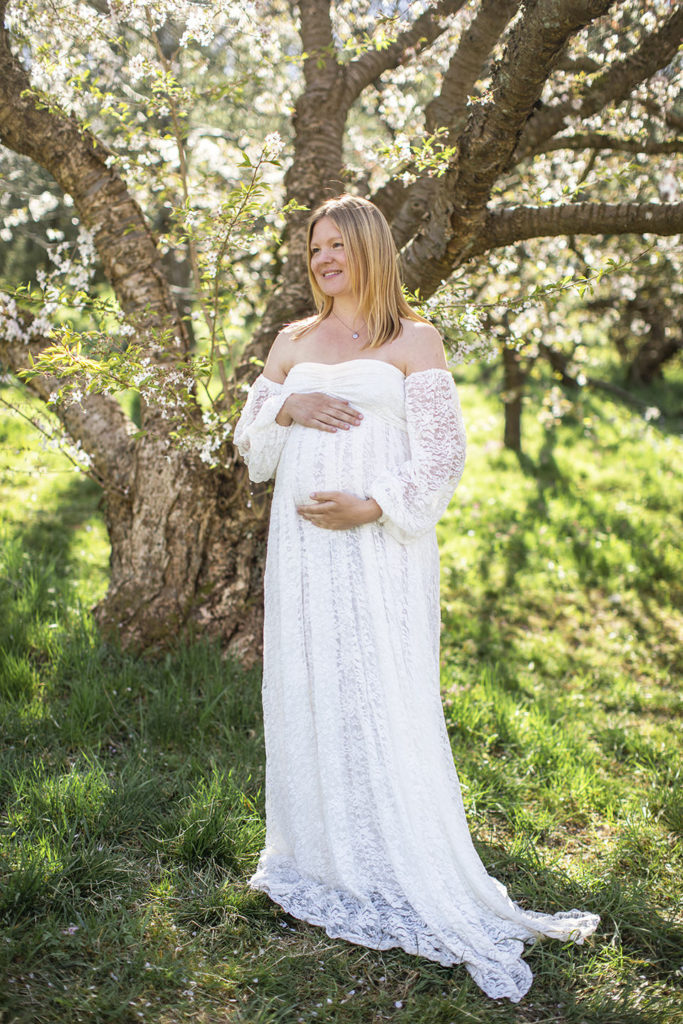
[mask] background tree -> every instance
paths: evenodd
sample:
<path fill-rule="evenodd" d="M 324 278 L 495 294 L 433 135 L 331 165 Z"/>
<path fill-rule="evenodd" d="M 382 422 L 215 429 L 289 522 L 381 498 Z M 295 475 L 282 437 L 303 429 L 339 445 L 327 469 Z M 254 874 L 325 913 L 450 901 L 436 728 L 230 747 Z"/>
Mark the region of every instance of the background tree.
<path fill-rule="evenodd" d="M 242 655 L 258 649 L 265 516 L 255 516 L 244 471 L 225 435 L 241 384 L 254 375 L 281 325 L 311 310 L 304 268 L 306 210 L 346 188 L 375 200 L 389 219 L 402 252 L 407 287 L 437 312 L 466 348 L 478 344 L 472 298 L 507 291 L 511 251 L 536 259 L 536 239 L 581 239 L 622 236 L 672 236 L 683 228 L 683 204 L 660 187 L 682 147 L 675 76 L 683 9 L 660 0 L 531 0 L 527 2 L 446 0 L 415 6 L 300 0 L 296 14 L 279 1 L 203 4 L 130 1 L 75 4 L 56 19 L 50 4 L 0 0 L 0 140 L 9 151 L 49 172 L 59 207 L 79 231 L 78 253 L 57 237 L 54 274 L 36 289 L 3 298 L 0 357 L 15 373 L 38 360 L 28 386 L 50 404 L 101 484 L 112 550 L 110 589 L 99 610 L 100 623 L 136 645 L 155 646 L 189 628 L 219 635 Z M 135 422 L 113 393 L 131 385 L 141 397 Z M 653 326 L 661 305 L 654 300 L 630 314 Z M 288 165 L 281 180 L 277 163 L 278 129 L 287 140 Z M 22 228 L 16 182 L 8 231 Z M 563 278 L 552 258 L 546 264 L 548 289 Z M 77 269 L 100 274 L 107 288 L 94 289 Z M 245 347 L 243 326 L 258 317 L 259 328 Z M 508 318 L 505 329 L 519 336 L 525 324 Z M 507 356 L 510 375 L 525 368 Z M 45 359 L 56 337 L 64 343 Z"/>

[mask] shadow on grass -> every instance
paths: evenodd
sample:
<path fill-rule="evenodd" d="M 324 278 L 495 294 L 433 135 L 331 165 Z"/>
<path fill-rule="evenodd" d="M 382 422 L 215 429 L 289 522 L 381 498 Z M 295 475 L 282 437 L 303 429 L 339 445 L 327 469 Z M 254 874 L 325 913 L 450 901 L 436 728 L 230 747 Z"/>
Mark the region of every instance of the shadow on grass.
<path fill-rule="evenodd" d="M 275 947 L 280 958 L 285 953 L 290 963 L 289 972 L 301 973 L 310 964 L 315 972 L 324 963 L 326 974 L 335 959 L 343 963 L 362 957 L 365 984 L 381 998 L 382 983 L 409 994 L 408 1012 L 400 1015 L 400 1020 L 450 1020 L 457 1005 L 469 1011 L 465 1019 L 484 1020 L 574 1021 L 629 1024 L 672 1024 L 668 1008 L 641 1011 L 634 1006 L 628 992 L 618 991 L 615 985 L 586 994 L 586 975 L 606 947 L 618 956 L 623 952 L 639 965 L 640 979 L 668 985 L 678 965 L 683 931 L 652 908 L 638 891 L 627 891 L 614 878 L 590 891 L 551 869 L 539 867 L 535 857 L 511 857 L 486 844 L 477 844 L 485 862 L 527 908 L 549 912 L 578 908 L 599 913 L 602 921 L 594 938 L 582 946 L 543 940 L 524 954 L 534 974 L 534 986 L 518 1010 L 508 1003 L 491 1003 L 472 982 L 463 965 L 449 969 L 398 950 L 353 952 L 349 944 L 328 938 L 323 930 L 297 921 L 258 893 L 246 897 L 240 908 L 253 944 L 266 949 L 261 978 L 268 985 L 268 952 Z M 449 1017 L 434 1016 L 434 1002 L 440 1001 Z M 357 982 L 354 972 L 340 983 Z M 319 999 L 321 990 L 314 990 L 310 999 Z"/>
<path fill-rule="evenodd" d="M 535 628 L 528 624 L 548 618 L 548 606 L 578 603 L 585 616 L 590 602 L 604 605 L 606 613 L 617 616 L 637 641 L 647 644 L 649 664 L 664 677 L 675 677 L 678 652 L 665 640 L 672 627 L 660 605 L 665 591 L 674 606 L 680 592 L 680 572 L 672 545 L 658 543 L 652 520 L 652 510 L 660 500 L 667 502 L 660 482 L 654 482 L 651 491 L 646 483 L 642 499 L 650 514 L 637 517 L 618 500 L 622 493 L 605 502 L 605 494 L 591 490 L 580 470 L 567 469 L 557 458 L 558 431 L 547 430 L 537 460 L 522 455 L 516 461 L 531 484 L 521 505 L 500 511 L 497 505 L 473 521 L 481 537 L 468 572 L 477 582 L 463 600 L 459 569 L 451 573 L 454 612 L 444 609 L 445 647 L 471 639 L 477 643 L 477 655 L 496 658 L 507 687 L 516 689 L 515 672 L 521 668 L 508 653 L 519 644 L 520 633 Z M 558 564 L 569 571 L 571 582 L 556 587 L 554 582 Z M 502 473 L 510 473 L 513 453 L 502 453 L 497 461 Z M 533 578 L 547 575 L 547 584 L 534 585 Z M 636 503 L 640 495 L 630 496 L 626 482 L 623 495 Z M 653 624 L 662 643 L 652 644 Z M 546 554 L 543 533 L 551 541 Z M 609 485 L 613 492 L 619 483 L 613 479 Z M 664 509 L 671 516 L 670 503 Z"/>
<path fill-rule="evenodd" d="M 628 513 L 615 511 L 584 488 L 576 474 L 563 472 L 556 460 L 557 429 L 548 429 L 536 463 L 526 456 L 520 455 L 518 461 L 521 470 L 537 482 L 537 497 L 529 502 L 522 516 L 521 525 L 528 528 L 549 522 L 548 498 L 558 496 L 570 504 L 574 512 L 574 523 L 563 522 L 563 532 L 571 541 L 571 549 L 575 559 L 579 580 L 582 586 L 600 586 L 606 582 L 613 570 L 601 548 L 593 546 L 594 537 L 601 534 L 616 537 L 628 543 L 639 568 L 639 589 L 651 588 L 664 582 L 675 584 L 678 579 L 676 570 L 665 558 L 658 555 L 651 543 L 651 527 Z M 511 585 L 517 573 L 526 563 L 512 544 L 509 553 L 507 583 Z M 591 533 L 587 532 L 586 524 L 590 524 Z M 628 478 L 624 490 L 628 494 Z"/>
<path fill-rule="evenodd" d="M 52 493 L 52 506 L 49 511 L 43 508 L 32 509 L 30 518 L 16 529 L 26 550 L 36 555 L 48 555 L 65 568 L 70 562 L 75 532 L 94 514 L 98 512 L 102 496 L 101 488 L 93 481 L 82 475 L 74 473 L 66 481 L 55 487 Z"/>
<path fill-rule="evenodd" d="M 80 553 L 76 553 L 77 532 L 95 514 L 100 496 L 99 488 L 91 481 L 74 477 L 53 492 L 56 507 L 50 511 L 35 509 L 24 522 L 5 522 L 0 533 L 0 645 L 4 651 L 32 647 L 35 656 L 40 646 L 30 638 L 33 626 L 41 621 L 55 622 L 74 601 L 72 578 L 77 576 L 81 559 Z"/>
<path fill-rule="evenodd" d="M 488 842 L 476 841 L 478 851 L 487 869 L 506 885 L 511 897 L 526 909 L 552 913 L 576 909 L 600 914 L 601 922 L 592 946 L 618 941 L 623 951 L 636 960 L 650 977 L 667 980 L 677 973 L 683 944 L 683 927 L 674 919 L 667 920 L 651 905 L 643 885 L 636 882 L 630 884 L 611 870 L 599 881 L 590 886 L 580 885 L 563 873 L 544 866 L 531 849 L 527 855 L 511 854 Z"/>

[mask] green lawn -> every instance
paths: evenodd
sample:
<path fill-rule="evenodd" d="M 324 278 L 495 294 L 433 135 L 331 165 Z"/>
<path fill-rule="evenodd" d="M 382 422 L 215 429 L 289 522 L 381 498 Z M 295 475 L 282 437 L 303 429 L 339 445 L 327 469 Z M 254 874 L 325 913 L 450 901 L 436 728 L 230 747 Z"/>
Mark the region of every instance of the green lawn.
<path fill-rule="evenodd" d="M 681 724 L 681 565 L 682 446 L 673 436 L 595 396 L 586 398 L 575 416 L 548 433 L 530 421 L 525 459 L 499 449 L 500 412 L 484 386 L 463 386 L 471 449 L 464 482 L 440 529 L 443 572 L 443 696 L 448 725 L 472 829 L 483 860 L 522 905 L 549 911 L 577 906 L 601 914 L 601 927 L 585 946 L 540 943 L 526 955 L 537 980 L 519 1005 L 488 1001 L 461 967 L 449 970 L 397 951 L 379 953 L 330 939 L 321 931 L 294 921 L 245 884 L 262 842 L 264 760 L 258 674 L 224 662 L 214 648 L 199 645 L 152 663 L 123 653 L 99 639 L 87 609 L 106 587 L 107 544 L 98 512 L 99 491 L 53 452 L 43 452 L 25 424 L 3 413 L 0 427 L 0 1022 L 16 1024 L 298 1022 L 449 1024 L 516 1022 L 584 1024 L 676 1024 L 683 1021 Z"/>

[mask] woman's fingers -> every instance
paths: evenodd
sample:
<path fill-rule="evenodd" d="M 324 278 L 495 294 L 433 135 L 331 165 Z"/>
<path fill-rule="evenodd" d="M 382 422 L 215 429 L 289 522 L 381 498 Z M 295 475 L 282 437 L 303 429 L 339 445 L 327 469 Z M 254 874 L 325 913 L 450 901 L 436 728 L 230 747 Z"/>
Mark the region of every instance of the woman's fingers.
<path fill-rule="evenodd" d="M 297 509 L 299 513 L 307 517 L 315 518 L 319 518 L 323 517 L 335 508 L 335 503 L 332 501 L 327 501 L 325 502 L 316 502 L 316 504 L 301 506 Z"/>
<path fill-rule="evenodd" d="M 297 507 L 298 513 L 308 522 L 320 528 L 331 530 L 344 530 L 360 524 L 361 520 L 358 514 L 360 505 L 364 505 L 364 501 L 346 492 L 334 491 L 327 492 L 315 492 L 310 495 L 313 503 Z"/>
<path fill-rule="evenodd" d="M 328 411 L 338 419 L 351 423 L 361 422 L 362 418 L 362 414 L 350 406 L 349 402 L 344 402 L 340 404 L 333 402 Z"/>
<path fill-rule="evenodd" d="M 316 418 L 320 421 L 335 426 L 347 427 L 361 422 L 362 415 L 346 404 L 342 404 L 335 400 L 327 399 L 327 396 L 323 396 L 325 400 L 321 402 L 316 410 Z"/>
<path fill-rule="evenodd" d="M 297 422 L 302 425 L 331 432 L 341 429 L 347 429 L 351 426 L 358 425 L 362 419 L 362 414 L 350 406 L 348 402 L 334 398 L 323 393 L 291 395 L 287 402 L 287 413 Z"/>
<path fill-rule="evenodd" d="M 334 412 L 328 412 L 319 414 L 318 423 L 325 425 L 329 429 L 335 430 L 340 429 L 347 430 L 354 426 L 359 425 L 361 421 L 361 417 L 346 417 Z"/>
<path fill-rule="evenodd" d="M 320 492 L 310 496 L 313 498 L 314 503 L 301 506 L 297 508 L 298 513 L 305 519 L 316 525 L 329 525 L 330 514 L 335 510 L 337 504 L 335 500 L 336 492 Z"/>
<path fill-rule="evenodd" d="M 319 506 L 320 503 L 335 503 L 343 502 L 346 497 L 348 497 L 347 492 L 333 491 L 325 492 L 315 491 L 310 496 L 317 504 L 311 507 L 315 508 Z"/>

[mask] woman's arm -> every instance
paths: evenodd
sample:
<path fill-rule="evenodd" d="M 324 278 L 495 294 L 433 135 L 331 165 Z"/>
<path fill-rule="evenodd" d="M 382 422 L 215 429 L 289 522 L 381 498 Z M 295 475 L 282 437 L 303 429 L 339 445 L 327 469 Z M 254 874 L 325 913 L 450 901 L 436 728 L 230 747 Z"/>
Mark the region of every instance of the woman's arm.
<path fill-rule="evenodd" d="M 446 509 L 464 469 L 466 445 L 466 435 L 456 388 L 449 371 L 441 368 L 429 368 L 409 374 L 405 384 L 407 426 L 410 445 L 410 458 L 396 469 L 379 474 L 366 491 L 382 509 L 381 523 L 386 530 L 404 544 L 432 529 Z"/>
<path fill-rule="evenodd" d="M 248 467 L 250 479 L 255 482 L 268 480 L 274 475 L 288 434 L 287 428 L 277 423 L 276 418 L 287 396 L 283 384 L 273 381 L 261 374 L 249 389 L 247 400 L 235 428 L 234 443 Z"/>

